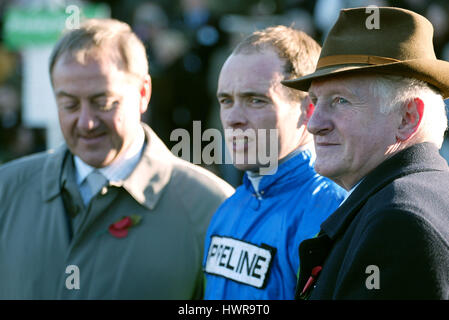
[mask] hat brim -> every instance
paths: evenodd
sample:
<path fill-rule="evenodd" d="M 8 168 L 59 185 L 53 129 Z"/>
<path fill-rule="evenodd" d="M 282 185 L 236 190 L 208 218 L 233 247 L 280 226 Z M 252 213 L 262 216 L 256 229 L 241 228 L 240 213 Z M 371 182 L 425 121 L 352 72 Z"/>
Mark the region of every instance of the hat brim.
<path fill-rule="evenodd" d="M 285 86 L 304 91 L 308 91 L 312 81 L 342 75 L 348 75 L 356 73 L 377 73 L 395 75 L 418 79 L 426 82 L 437 88 L 440 92 L 444 99 L 449 97 L 449 62 L 433 59 L 417 59 L 378 65 L 354 64 L 348 64 L 321 68 L 313 73 L 296 79 L 286 80 L 280 82 Z"/>

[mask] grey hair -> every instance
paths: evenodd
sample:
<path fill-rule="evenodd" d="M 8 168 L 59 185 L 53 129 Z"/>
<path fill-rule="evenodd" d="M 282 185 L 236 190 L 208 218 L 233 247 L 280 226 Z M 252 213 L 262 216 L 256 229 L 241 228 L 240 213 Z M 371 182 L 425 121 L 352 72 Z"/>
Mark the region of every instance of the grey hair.
<path fill-rule="evenodd" d="M 49 64 L 50 77 L 58 59 L 63 55 L 68 54 L 81 63 L 85 63 L 86 59 L 101 51 L 109 55 L 119 68 L 123 69 L 125 72 L 139 76 L 145 76 L 148 72 L 148 61 L 145 48 L 143 44 L 128 24 L 114 19 L 89 19 L 82 24 L 79 29 L 68 30 L 57 43 L 54 48 L 50 57 Z"/>
<path fill-rule="evenodd" d="M 422 141 L 434 142 L 440 149 L 444 139 L 444 134 L 447 128 L 447 117 L 446 110 L 443 98 L 436 88 L 423 81 L 416 79 L 393 75 L 377 75 L 374 79 L 371 85 L 371 93 L 375 96 L 379 97 L 380 107 L 380 111 L 385 114 L 389 114 L 393 112 L 400 112 L 403 107 L 416 98 L 420 98 L 425 105 L 423 118 L 417 133 L 418 138 Z"/>

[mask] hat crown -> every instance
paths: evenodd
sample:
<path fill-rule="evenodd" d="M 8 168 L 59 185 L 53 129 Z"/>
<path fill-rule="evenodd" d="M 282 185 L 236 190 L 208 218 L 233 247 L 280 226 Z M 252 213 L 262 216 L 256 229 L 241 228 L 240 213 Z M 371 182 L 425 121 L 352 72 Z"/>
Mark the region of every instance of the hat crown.
<path fill-rule="evenodd" d="M 362 8 L 344 9 L 340 11 L 340 15 L 337 21 L 329 33 L 323 45 L 320 59 L 328 56 L 345 55 L 364 55 L 384 57 L 400 60 L 427 59 L 436 59 L 435 53 L 433 49 L 433 26 L 426 18 L 416 13 L 405 9 L 388 7 L 373 7 L 371 8 Z M 367 23 L 368 19 L 376 19 L 376 17 L 371 15 L 377 15 L 378 21 L 377 28 L 368 28 Z M 378 14 L 374 10 L 378 10 Z"/>
<path fill-rule="evenodd" d="M 444 98 L 449 98 L 449 62 L 437 59 L 435 53 L 433 45 L 433 25 L 424 17 L 406 9 L 390 7 L 369 7 L 363 8 L 344 9 L 340 11 L 340 16 L 326 37 L 316 69 L 313 73 L 294 79 L 281 81 L 284 85 L 307 92 L 313 80 L 362 73 L 394 75 L 421 80 L 431 85 L 439 91 Z"/>

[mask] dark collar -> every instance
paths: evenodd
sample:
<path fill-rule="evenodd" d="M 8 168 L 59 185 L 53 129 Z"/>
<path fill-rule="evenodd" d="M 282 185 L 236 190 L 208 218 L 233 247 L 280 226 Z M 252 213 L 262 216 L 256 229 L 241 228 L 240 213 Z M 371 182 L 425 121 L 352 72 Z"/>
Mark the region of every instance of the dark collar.
<path fill-rule="evenodd" d="M 383 162 L 366 176 L 359 186 L 355 189 L 344 203 L 327 219 L 321 225 L 321 229 L 329 238 L 334 239 L 346 229 L 361 207 L 365 204 L 369 197 L 397 178 L 417 172 L 430 171 L 445 171 L 449 170 L 446 160 L 440 156 L 439 151 L 435 145 L 431 143 L 420 143 L 403 150 Z"/>

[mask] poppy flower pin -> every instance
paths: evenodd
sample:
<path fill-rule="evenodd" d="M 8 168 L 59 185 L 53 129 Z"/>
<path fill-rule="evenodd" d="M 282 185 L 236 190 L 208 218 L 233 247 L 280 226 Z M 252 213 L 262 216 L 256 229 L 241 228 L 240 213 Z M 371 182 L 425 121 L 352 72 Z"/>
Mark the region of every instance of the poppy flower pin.
<path fill-rule="evenodd" d="M 308 296 L 311 292 L 312 287 L 316 281 L 318 276 L 320 273 L 322 269 L 322 266 L 316 266 L 312 269 L 311 274 L 302 291 L 300 295 L 300 299 L 307 299 Z"/>
<path fill-rule="evenodd" d="M 129 229 L 137 225 L 141 222 L 142 217 L 138 215 L 132 215 L 128 216 L 123 217 L 119 220 L 109 226 L 108 230 L 111 235 L 117 238 L 123 238 L 127 236 L 128 234 Z"/>

